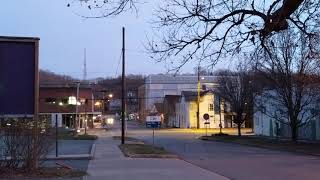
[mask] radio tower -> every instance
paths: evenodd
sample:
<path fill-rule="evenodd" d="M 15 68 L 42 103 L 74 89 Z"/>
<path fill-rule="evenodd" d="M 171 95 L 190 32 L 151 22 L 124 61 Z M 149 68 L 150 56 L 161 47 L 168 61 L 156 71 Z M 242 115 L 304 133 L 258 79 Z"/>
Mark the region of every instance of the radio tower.
<path fill-rule="evenodd" d="M 87 78 L 87 71 L 86 58 L 86 47 L 84 50 L 84 60 L 83 73 L 83 80 L 84 82 Z"/>

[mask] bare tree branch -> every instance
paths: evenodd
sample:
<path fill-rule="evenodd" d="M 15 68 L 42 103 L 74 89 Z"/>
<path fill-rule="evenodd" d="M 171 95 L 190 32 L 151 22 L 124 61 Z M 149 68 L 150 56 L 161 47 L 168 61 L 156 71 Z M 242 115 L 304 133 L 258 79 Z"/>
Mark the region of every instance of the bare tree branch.
<path fill-rule="evenodd" d="M 255 45 L 259 44 L 265 48 L 265 41 L 274 35 L 289 28 L 296 28 L 308 36 L 314 36 L 315 22 L 320 14 L 319 8 L 320 2 L 316 0 L 273 0 L 266 3 L 257 3 L 253 0 L 209 0 L 205 1 L 193 0 L 168 0 L 160 7 L 156 13 L 157 17 L 154 21 L 158 28 L 156 30 L 158 35 L 161 33 L 160 38 L 155 38 L 149 42 L 149 50 L 158 61 L 163 61 L 167 59 L 174 59 L 178 68 L 181 67 L 179 62 L 185 62 L 180 59 L 189 60 L 191 56 L 196 56 L 199 60 L 203 59 L 210 61 L 214 64 L 220 59 L 232 56 L 241 52 L 250 52 Z"/>

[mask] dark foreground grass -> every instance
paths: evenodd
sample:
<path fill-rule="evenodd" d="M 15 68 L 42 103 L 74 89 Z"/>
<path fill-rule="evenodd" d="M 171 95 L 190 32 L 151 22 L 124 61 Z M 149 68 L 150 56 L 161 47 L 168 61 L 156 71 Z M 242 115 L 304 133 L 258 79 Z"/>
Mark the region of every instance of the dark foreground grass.
<path fill-rule="evenodd" d="M 94 135 L 85 134 L 81 135 L 74 135 L 70 133 L 60 132 L 58 135 L 58 139 L 63 140 L 94 140 L 98 139 L 98 136 Z"/>
<path fill-rule="evenodd" d="M 132 137 L 125 137 L 125 141 L 136 142 L 141 142 L 143 141 Z M 115 140 L 121 140 L 121 136 L 113 136 L 112 138 Z"/>
<path fill-rule="evenodd" d="M 124 145 L 119 145 L 119 147 L 122 151 L 123 153 L 128 155 L 141 154 L 151 154 L 164 155 L 169 154 L 164 148 L 160 147 L 156 147 L 151 145 L 143 144 L 122 144 Z"/>
<path fill-rule="evenodd" d="M 34 172 L 33 173 L 27 172 L 23 170 L 19 169 L 11 170 L 13 169 L 2 169 L 0 172 L 0 179 L 23 179 L 42 178 L 54 178 L 52 179 L 68 178 L 81 177 L 87 175 L 86 171 L 70 169 L 53 167 L 51 168 L 40 168 Z"/>
<path fill-rule="evenodd" d="M 232 143 L 236 143 L 238 144 L 256 147 L 258 147 L 276 150 L 291 152 L 297 153 L 301 153 L 311 155 L 315 155 L 320 156 L 320 143 L 308 142 L 300 142 L 302 141 L 294 142 L 287 139 L 277 139 L 269 138 L 254 136 L 240 136 L 242 137 L 229 135 L 230 136 L 204 136 L 199 139 L 213 141 Z"/>

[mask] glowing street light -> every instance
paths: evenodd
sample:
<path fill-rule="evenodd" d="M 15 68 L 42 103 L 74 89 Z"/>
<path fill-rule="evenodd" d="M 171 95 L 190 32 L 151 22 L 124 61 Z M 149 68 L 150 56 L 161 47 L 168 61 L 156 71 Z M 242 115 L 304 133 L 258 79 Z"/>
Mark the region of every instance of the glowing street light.
<path fill-rule="evenodd" d="M 111 98 L 113 97 L 113 94 L 109 94 L 108 97 Z"/>

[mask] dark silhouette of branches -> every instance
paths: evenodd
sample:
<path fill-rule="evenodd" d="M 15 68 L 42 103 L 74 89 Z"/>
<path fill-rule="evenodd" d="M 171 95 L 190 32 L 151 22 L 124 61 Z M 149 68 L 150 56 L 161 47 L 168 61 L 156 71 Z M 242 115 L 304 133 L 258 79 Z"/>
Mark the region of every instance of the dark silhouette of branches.
<path fill-rule="evenodd" d="M 80 5 L 86 8 L 91 11 L 97 11 L 95 12 L 99 14 L 96 14 L 88 16 L 81 15 L 82 17 L 89 18 L 103 18 L 112 16 L 116 16 L 129 10 L 133 10 L 137 11 L 136 4 L 138 3 L 134 0 L 73 0 L 66 5 L 69 7 Z"/>
<path fill-rule="evenodd" d="M 289 28 L 297 28 L 303 33 L 309 36 L 314 35 L 313 29 L 315 28 L 319 15 L 320 2 L 317 0 L 276 0 L 266 1 L 246 0 L 208 0 L 204 1 L 198 0 L 168 0 L 160 7 L 156 13 L 157 17 L 154 21 L 157 27 L 157 34 L 159 38 L 149 40 L 149 49 L 153 56 L 158 61 L 163 61 L 170 58 L 178 64 L 176 68 L 178 69 L 193 59 L 208 61 L 214 64 L 220 59 L 228 56 L 252 50 L 252 47 L 258 44 L 265 46 L 265 40 L 278 33 Z"/>
<path fill-rule="evenodd" d="M 235 113 L 235 117 L 233 122 L 237 124 L 238 130 L 238 135 L 241 136 L 241 126 L 245 121 L 247 119 L 252 117 L 253 101 L 253 94 L 254 96 L 253 87 L 253 81 L 252 74 L 249 70 L 247 65 L 240 63 L 237 68 L 237 71 L 221 71 L 217 73 L 218 81 L 219 86 L 217 87 L 216 92 L 219 96 L 223 98 L 226 102 L 230 103 L 230 108 L 231 112 Z"/>
<path fill-rule="evenodd" d="M 318 109 L 320 101 L 319 75 L 320 69 L 319 62 L 319 45 L 314 42 L 319 42 L 315 35 L 312 39 L 300 31 L 289 30 L 278 34 L 268 41 L 266 44 L 267 49 L 260 49 L 259 53 L 257 69 L 263 72 L 269 83 L 269 84 L 258 99 L 258 106 L 264 107 L 264 114 L 282 124 L 289 126 L 291 130 L 291 138 L 295 141 L 298 137 L 298 132 L 299 128 L 304 126 L 312 120 L 320 115 Z"/>

